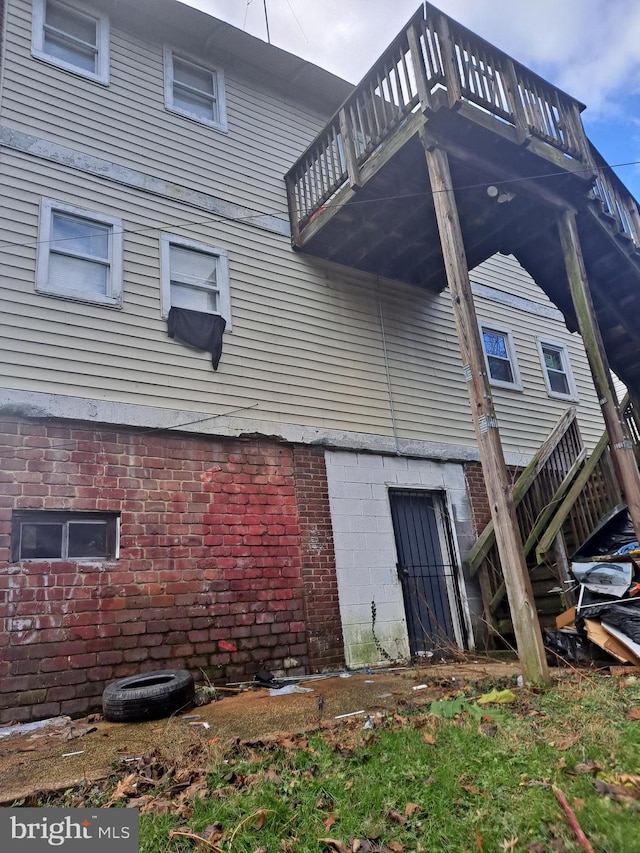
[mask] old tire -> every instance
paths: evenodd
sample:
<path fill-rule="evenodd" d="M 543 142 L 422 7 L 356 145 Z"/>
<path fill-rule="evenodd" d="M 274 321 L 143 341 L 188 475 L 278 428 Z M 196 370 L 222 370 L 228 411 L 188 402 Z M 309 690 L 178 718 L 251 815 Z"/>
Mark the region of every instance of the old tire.
<path fill-rule="evenodd" d="M 102 699 L 103 715 L 107 720 L 118 722 L 135 722 L 156 719 L 169 716 L 179 711 L 187 709 L 192 703 L 195 692 L 194 678 L 187 670 L 160 670 L 141 674 L 120 679 L 109 684 L 104 691 Z"/>

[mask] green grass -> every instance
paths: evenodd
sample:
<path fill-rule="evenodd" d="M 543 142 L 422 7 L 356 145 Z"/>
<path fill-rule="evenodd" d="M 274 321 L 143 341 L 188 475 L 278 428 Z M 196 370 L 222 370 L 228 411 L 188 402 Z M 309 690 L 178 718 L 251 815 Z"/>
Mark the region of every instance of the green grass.
<path fill-rule="evenodd" d="M 169 853 L 213 849 L 181 837 L 168 837 L 171 830 L 188 828 L 198 834 L 216 822 L 223 836 L 215 844 L 226 853 L 252 853 L 260 849 L 275 853 L 321 853 L 332 848 L 318 841 L 326 836 L 341 841 L 350 852 L 353 839 L 375 839 L 365 850 L 420 851 L 427 853 L 496 853 L 505 850 L 540 853 L 577 853 L 580 849 L 549 784 L 562 788 L 597 853 L 640 853 L 640 779 L 623 781 L 640 773 L 640 722 L 625 719 L 627 709 L 640 706 L 640 683 L 593 677 L 565 680 L 547 692 L 517 691 L 518 704 L 479 711 L 469 694 L 451 694 L 455 716 L 441 703 L 414 709 L 384 718 L 374 730 L 362 730 L 362 719 L 349 721 L 341 726 L 262 745 L 213 748 L 208 755 L 188 758 L 206 772 L 207 795 L 182 804 L 182 814 L 142 814 L 140 853 Z M 596 791 L 593 774 L 609 785 L 624 782 L 621 801 Z M 150 793 L 159 799 L 168 798 L 162 782 Z M 266 809 L 259 829 L 252 815 Z"/>

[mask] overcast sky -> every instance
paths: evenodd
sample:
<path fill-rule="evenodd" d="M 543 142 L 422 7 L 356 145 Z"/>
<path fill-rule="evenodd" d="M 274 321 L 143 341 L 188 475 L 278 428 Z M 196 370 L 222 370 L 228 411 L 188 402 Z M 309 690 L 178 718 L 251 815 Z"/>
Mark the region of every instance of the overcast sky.
<path fill-rule="evenodd" d="M 640 160 L 640 0 L 439 0 L 438 7 L 588 105 L 583 117 L 589 136 L 611 164 Z M 311 61 L 353 82 L 357 82 L 421 4 L 418 0 L 266 0 L 272 43 Z M 264 0 L 182 0 L 266 40 Z M 640 166 L 626 166 L 616 171 L 640 199 Z"/>

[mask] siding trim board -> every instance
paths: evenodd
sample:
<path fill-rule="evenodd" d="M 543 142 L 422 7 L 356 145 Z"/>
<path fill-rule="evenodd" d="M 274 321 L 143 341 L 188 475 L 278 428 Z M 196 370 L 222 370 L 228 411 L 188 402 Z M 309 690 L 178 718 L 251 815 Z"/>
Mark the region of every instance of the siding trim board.
<path fill-rule="evenodd" d="M 472 282 L 472 291 L 474 296 L 481 297 L 505 306 L 546 318 L 564 322 L 564 318 L 561 312 L 551 304 L 547 305 L 542 303 L 509 294 L 492 287 L 474 282 Z"/>
<path fill-rule="evenodd" d="M 397 443 L 392 435 L 385 436 L 352 431 L 307 426 L 295 423 L 234 417 L 241 409 L 216 414 L 113 402 L 87 398 L 3 388 L 0 392 L 0 413 L 35 419 L 47 419 L 52 418 L 113 425 L 122 424 L 154 430 L 179 430 L 183 432 L 231 437 L 260 434 L 270 436 L 283 441 L 342 449 L 426 458 L 441 461 L 476 461 L 480 458 L 475 447 L 416 440 L 399 439 Z M 514 464 L 522 464 L 523 453 L 504 454 Z M 255 403 L 246 407 L 245 411 L 255 408 Z"/>
<path fill-rule="evenodd" d="M 0 146 L 46 160 L 132 188 L 154 195 L 181 202 L 187 206 L 207 211 L 213 215 L 244 225 L 289 238 L 291 234 L 289 222 L 274 215 L 259 212 L 205 193 L 195 191 L 136 170 L 120 166 L 112 162 L 4 126 L 0 126 Z M 283 197 L 283 212 L 286 205 Z"/>

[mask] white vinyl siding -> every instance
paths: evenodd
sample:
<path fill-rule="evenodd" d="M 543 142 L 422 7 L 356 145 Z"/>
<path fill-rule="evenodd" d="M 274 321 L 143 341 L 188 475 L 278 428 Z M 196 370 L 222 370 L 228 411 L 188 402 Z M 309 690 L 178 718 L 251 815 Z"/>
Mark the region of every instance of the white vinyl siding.
<path fill-rule="evenodd" d="M 237 428 L 258 431 L 261 421 L 382 436 L 392 442 L 395 428 L 398 438 L 474 448 L 475 440 L 448 290 L 436 295 L 398 282 L 376 282 L 375 278 L 292 252 L 287 239 L 238 222 L 203 216 L 174 199 L 157 197 L 22 154 L 5 151 L 1 166 L 4 194 L 0 203 L 5 240 L 1 251 L 4 274 L 0 290 L 0 355 L 4 388 L 164 409 L 170 424 L 206 416 L 230 417 Z M 122 311 L 115 314 L 93 303 L 46 300 L 33 291 L 36 253 L 39 196 L 43 189 L 79 205 L 100 197 L 102 209 L 118 210 L 123 220 L 126 297 Z M 521 313 L 486 299 L 477 299 L 477 313 L 513 330 L 525 394 L 496 388 L 494 396 L 505 450 L 527 461 L 568 405 L 563 401 L 548 397 L 535 340 L 545 335 L 567 343 L 581 400 L 579 410 L 584 438 L 593 446 L 603 427 L 580 338 L 567 332 L 562 321 Z M 230 280 L 233 284 L 233 335 L 226 336 L 219 371 L 213 374 L 209 355 L 173 345 L 161 316 L 158 223 L 172 222 L 172 234 L 209 247 L 222 246 L 228 251 Z M 497 256 L 473 271 L 473 279 L 497 288 L 501 274 L 531 282 L 514 259 Z M 391 385 L 387 385 L 385 348 Z"/>
<path fill-rule="evenodd" d="M 105 15 L 86 6 L 79 6 L 57 0 L 33 0 L 32 51 L 35 57 L 106 85 L 109 81 L 109 22 Z"/>
<path fill-rule="evenodd" d="M 206 313 L 219 314 L 226 320 L 227 329 L 231 329 L 231 318 L 227 254 L 225 250 L 211 247 L 196 241 L 186 240 L 175 235 L 161 234 L 161 276 L 162 316 L 167 317 L 172 306 Z"/>
<path fill-rule="evenodd" d="M 576 401 L 578 396 L 573 376 L 569 354 L 566 345 L 561 342 L 538 339 L 537 343 L 543 372 L 549 396 L 572 401 Z"/>
<path fill-rule="evenodd" d="M 36 290 L 42 294 L 118 307 L 122 304 L 122 226 L 120 220 L 115 218 L 49 199 L 42 199 L 41 206 L 36 277 Z"/>
<path fill-rule="evenodd" d="M 225 70 L 226 110 L 228 117 L 228 133 L 212 132 L 211 127 L 166 110 L 162 43 L 124 32 L 111 20 L 110 86 L 97 88 L 94 83 L 35 60 L 31 56 L 31 3 L 26 0 L 12 0 L 7 9 L 7 38 L 3 71 L 2 122 L 12 129 L 38 135 L 46 143 L 55 142 L 114 163 L 117 167 L 137 169 L 149 175 L 256 210 L 278 214 L 287 221 L 287 204 L 283 175 L 322 127 L 329 116 L 270 87 L 257 77 L 248 78 L 239 64 Z M 206 66 L 205 55 L 198 58 Z"/>
<path fill-rule="evenodd" d="M 165 101 L 167 109 L 220 130 L 227 131 L 225 96 L 224 75 L 221 70 L 205 67 L 194 60 L 178 54 L 166 45 L 164 51 Z"/>

